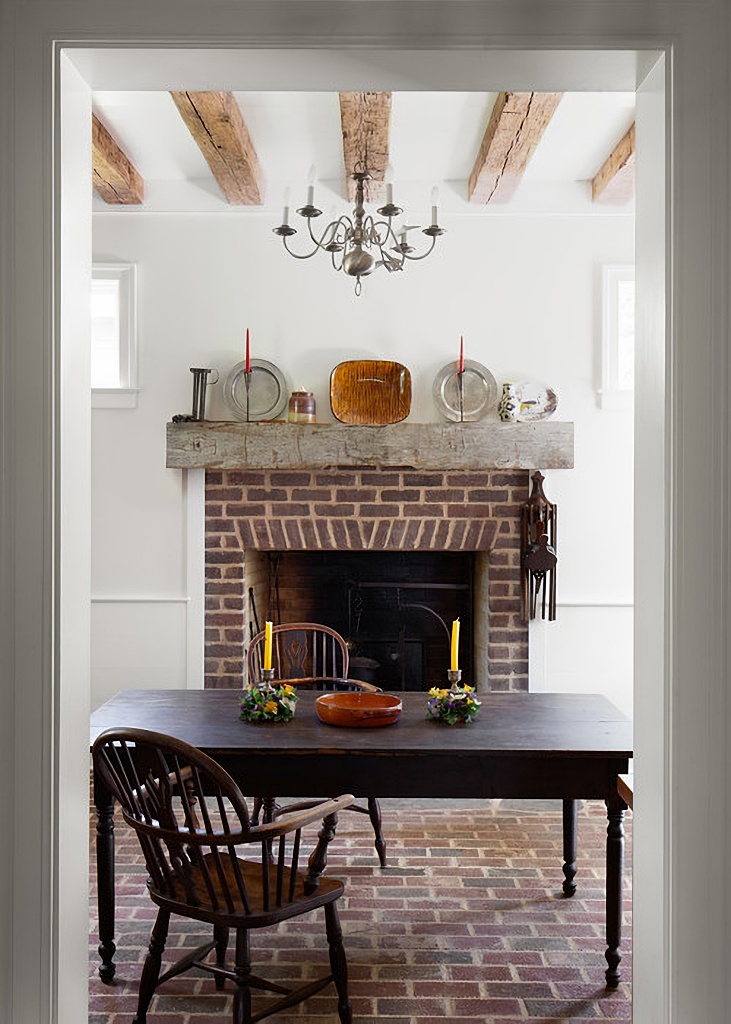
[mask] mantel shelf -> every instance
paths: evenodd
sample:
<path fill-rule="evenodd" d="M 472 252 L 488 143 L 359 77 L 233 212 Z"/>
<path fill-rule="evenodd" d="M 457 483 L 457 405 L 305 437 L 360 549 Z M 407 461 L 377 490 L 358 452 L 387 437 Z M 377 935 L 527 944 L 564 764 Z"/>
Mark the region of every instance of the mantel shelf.
<path fill-rule="evenodd" d="M 505 423 L 498 421 L 474 424 L 444 423 L 400 423 L 384 426 L 358 426 L 330 423 L 308 424 L 194 421 L 167 424 L 167 468 L 271 469 L 322 468 L 337 466 L 408 467 L 416 469 L 573 468 L 574 452 L 574 424 L 569 422 Z"/>

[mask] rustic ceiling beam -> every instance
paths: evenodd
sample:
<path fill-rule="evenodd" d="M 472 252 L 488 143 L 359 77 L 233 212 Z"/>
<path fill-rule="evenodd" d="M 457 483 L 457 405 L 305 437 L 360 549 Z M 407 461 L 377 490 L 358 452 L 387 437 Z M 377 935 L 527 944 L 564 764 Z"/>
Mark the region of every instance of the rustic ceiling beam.
<path fill-rule="evenodd" d="M 355 196 L 355 184 L 351 176 L 356 169 L 368 171 L 371 180 L 366 183 L 366 200 L 377 201 L 383 198 L 386 169 L 389 162 L 389 136 L 391 112 L 391 92 L 344 92 L 339 94 L 340 104 L 344 165 L 349 199 L 353 200 Z"/>
<path fill-rule="evenodd" d="M 511 199 L 550 120 L 562 97 L 562 93 L 518 93 L 502 92 L 498 95 L 473 168 L 468 181 L 468 200 L 475 203 L 506 202 Z"/>
<path fill-rule="evenodd" d="M 96 115 L 92 114 L 92 185 L 97 194 L 108 204 L 120 204 L 133 205 L 142 203 L 144 196 L 144 183 L 137 170 Z"/>
<path fill-rule="evenodd" d="M 634 194 L 635 170 L 635 125 L 634 122 L 609 155 L 600 169 L 592 180 L 592 198 L 594 202 L 610 204 L 623 204 L 632 198 Z"/>
<path fill-rule="evenodd" d="M 170 92 L 176 106 L 228 202 L 237 205 L 261 205 L 264 201 L 265 186 L 263 173 L 246 124 L 233 94 L 229 92 L 186 92 Z"/>

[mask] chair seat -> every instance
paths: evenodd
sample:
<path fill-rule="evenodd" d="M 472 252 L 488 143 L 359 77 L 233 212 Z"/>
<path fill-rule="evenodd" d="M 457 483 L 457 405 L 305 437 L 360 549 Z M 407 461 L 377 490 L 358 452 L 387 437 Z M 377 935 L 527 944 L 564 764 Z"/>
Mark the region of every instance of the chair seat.
<path fill-rule="evenodd" d="M 149 886 L 150 895 L 155 903 L 175 913 L 208 921 L 212 913 L 223 923 L 235 928 L 245 916 L 247 928 L 266 927 L 338 899 L 344 891 L 344 884 L 341 880 L 320 876 L 316 892 L 306 895 L 304 890 L 305 872 L 297 871 L 292 900 L 287 899 L 290 885 L 291 871 L 284 868 L 282 880 L 283 901 L 278 906 L 274 878 L 270 878 L 269 899 L 265 904 L 262 880 L 261 862 L 252 862 L 226 854 L 208 854 L 203 857 L 207 867 L 210 885 L 200 867 L 189 865 L 185 871 L 185 877 L 175 878 L 168 891 L 160 891 L 150 881 Z M 242 892 L 246 892 L 247 906 L 243 902 Z"/>

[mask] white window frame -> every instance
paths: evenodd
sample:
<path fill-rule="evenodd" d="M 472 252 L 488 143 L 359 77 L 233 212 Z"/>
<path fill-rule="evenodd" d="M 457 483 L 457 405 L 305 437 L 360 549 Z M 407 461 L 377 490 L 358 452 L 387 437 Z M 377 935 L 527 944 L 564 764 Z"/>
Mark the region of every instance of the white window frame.
<path fill-rule="evenodd" d="M 139 391 L 137 373 L 137 278 L 136 265 L 132 263 L 114 263 L 92 262 L 92 279 L 117 280 L 119 285 L 119 386 L 102 388 L 92 387 L 92 408 L 136 408 Z"/>
<path fill-rule="evenodd" d="M 601 409 L 632 410 L 634 401 L 634 388 L 620 387 L 618 370 L 619 360 L 619 285 L 624 282 L 635 280 L 635 268 L 631 263 L 621 265 L 603 265 L 602 270 L 602 298 L 601 385 L 597 390 L 597 402 Z"/>

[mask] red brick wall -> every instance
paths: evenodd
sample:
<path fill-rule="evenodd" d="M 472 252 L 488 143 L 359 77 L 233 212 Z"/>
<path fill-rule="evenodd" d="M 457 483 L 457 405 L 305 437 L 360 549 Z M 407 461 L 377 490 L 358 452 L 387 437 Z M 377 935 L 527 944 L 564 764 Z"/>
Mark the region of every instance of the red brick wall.
<path fill-rule="evenodd" d="M 489 562 L 487 594 L 489 687 L 496 690 L 528 690 L 528 628 L 521 618 L 520 593 L 520 505 L 528 496 L 528 470 L 442 471 L 345 467 L 314 471 L 242 470 L 206 471 L 206 578 L 205 687 L 241 687 L 243 678 L 246 615 L 244 570 L 245 550 L 432 550 L 484 552 Z"/>

